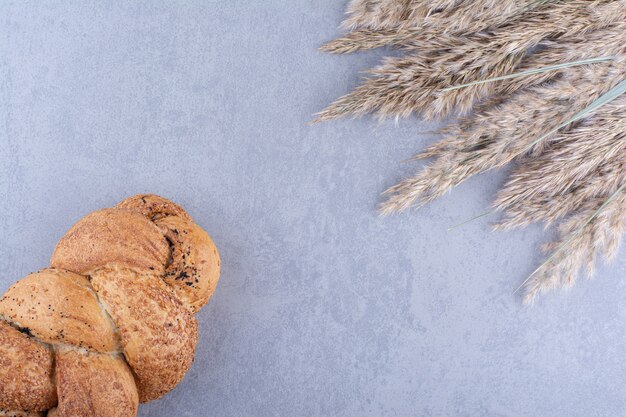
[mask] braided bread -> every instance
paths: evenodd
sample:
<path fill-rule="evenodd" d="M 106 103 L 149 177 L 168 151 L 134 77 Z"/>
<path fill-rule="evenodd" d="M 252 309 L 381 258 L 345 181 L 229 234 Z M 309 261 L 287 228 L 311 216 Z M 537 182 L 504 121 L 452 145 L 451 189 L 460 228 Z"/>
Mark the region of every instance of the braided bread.
<path fill-rule="evenodd" d="M 138 195 L 124 200 L 115 207 L 94 212 L 81 219 L 62 237 L 52 255 L 50 267 L 21 279 L 11 287 L 0 300 L 0 416 L 36 416 L 81 417 L 85 416 L 116 417 L 136 416 L 138 404 L 159 398 L 176 386 L 191 366 L 198 337 L 198 325 L 194 314 L 207 303 L 215 289 L 219 277 L 220 259 L 212 240 L 181 207 L 166 199 L 153 195 Z"/>

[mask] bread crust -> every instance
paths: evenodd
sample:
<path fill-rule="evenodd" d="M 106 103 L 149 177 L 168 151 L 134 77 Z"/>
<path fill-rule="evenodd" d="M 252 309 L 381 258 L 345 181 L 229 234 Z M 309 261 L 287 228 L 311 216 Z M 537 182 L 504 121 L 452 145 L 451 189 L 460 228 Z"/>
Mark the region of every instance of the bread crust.
<path fill-rule="evenodd" d="M 197 320 L 159 276 L 147 273 L 140 273 L 129 269 L 108 267 L 92 273 L 92 283 L 100 298 L 119 330 L 125 356 L 137 379 L 140 401 L 145 402 L 159 398 L 178 384 L 192 364 L 198 337 L 198 329 Z"/>
<path fill-rule="evenodd" d="M 46 269 L 23 278 L 13 285 L 0 300 L 0 314 L 21 327 L 29 329 L 30 333 L 41 341 L 50 344 L 68 344 L 100 352 L 116 352 L 120 350 L 119 340 L 112 323 L 103 312 L 89 281 L 86 277 L 64 270 Z"/>
<path fill-rule="evenodd" d="M 13 411 L 0 409 L 0 417 L 40 417 L 44 414 L 40 412 L 22 411 Z M 48 412 L 47 417 L 52 417 L 51 416 Z"/>
<path fill-rule="evenodd" d="M 9 410 L 23 410 L 44 411 L 56 405 L 57 400 L 56 389 L 53 377 L 53 354 L 47 347 L 37 342 L 8 324 L 0 320 L 0 409 Z"/>
<path fill-rule="evenodd" d="M 121 357 L 107 354 L 84 353 L 71 349 L 60 349 L 56 355 L 56 378 L 58 389 L 58 404 L 56 412 L 57 417 L 133 417 L 137 414 L 138 400 L 137 390 L 131 371 Z"/>
<path fill-rule="evenodd" d="M 132 210 L 118 209 L 104 209 L 92 213 L 77 222 L 61 239 L 56 247 L 51 260 L 51 266 L 81 274 L 88 275 L 90 271 L 111 264 L 141 269 L 149 269 L 158 274 L 163 274 L 170 250 L 167 242 L 157 226 L 144 216 Z"/>
<path fill-rule="evenodd" d="M 160 398 L 180 382 L 192 364 L 198 337 L 198 324 L 194 315 L 213 295 L 220 273 L 220 258 L 213 241 L 179 205 L 156 195 L 138 195 L 124 200 L 114 208 L 98 210 L 80 220 L 61 238 L 51 258 L 51 267 L 30 275 L 15 283 L 0 300 L 0 417 L 14 413 L 18 416 L 40 416 L 46 411 L 48 417 L 116 416 L 127 417 L 136 415 L 138 403 Z"/>
<path fill-rule="evenodd" d="M 171 246 L 171 261 L 166 270 L 164 279 L 175 291 L 181 299 L 194 312 L 199 311 L 209 300 L 216 288 L 220 273 L 221 262 L 216 247 L 209 235 L 192 221 L 176 216 L 170 216 L 156 220 L 155 224 L 159 227 Z"/>
<path fill-rule="evenodd" d="M 169 200 L 154 194 L 140 194 L 125 199 L 118 204 L 116 208 L 132 210 L 148 218 L 153 221 L 160 218 L 168 216 L 175 216 L 190 220 L 192 219 L 185 210 L 179 205 Z"/>

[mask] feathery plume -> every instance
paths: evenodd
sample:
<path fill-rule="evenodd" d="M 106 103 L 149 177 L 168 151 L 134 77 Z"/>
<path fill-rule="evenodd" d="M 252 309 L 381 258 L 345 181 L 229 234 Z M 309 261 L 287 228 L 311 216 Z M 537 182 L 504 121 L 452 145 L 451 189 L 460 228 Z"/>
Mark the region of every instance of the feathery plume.
<path fill-rule="evenodd" d="M 342 27 L 353 30 L 359 28 L 379 29 L 394 28 L 403 25 L 408 25 L 417 26 L 426 17 L 442 11 L 452 9 L 463 2 L 460 0 L 354 0 L 349 5 L 347 11 L 349 17 L 342 23 Z"/>
<path fill-rule="evenodd" d="M 496 36 L 503 36 L 512 39 L 530 39 L 540 31 L 558 36 L 563 36 L 587 29 L 591 30 L 615 22 L 619 22 L 619 15 L 624 13 L 622 5 L 611 4 L 611 0 L 596 1 L 582 0 L 570 0 L 566 2 L 552 4 L 538 0 L 514 1 L 505 0 L 492 2 L 484 1 L 470 2 L 457 8 L 438 14 L 426 16 L 416 25 L 385 26 L 378 29 L 359 29 L 348 33 L 344 36 L 324 44 L 320 49 L 324 52 L 342 54 L 392 45 L 409 50 L 422 49 L 425 43 L 445 35 L 460 39 L 490 30 Z"/>
<path fill-rule="evenodd" d="M 471 107 L 474 98 L 489 94 L 494 87 L 490 85 L 473 86 L 470 91 L 441 93 L 446 87 L 509 74 L 517 70 L 523 60 L 533 48 L 544 49 L 544 57 L 549 54 L 550 46 L 556 44 L 557 40 L 583 34 L 617 23 L 614 33 L 623 28 L 626 21 L 626 7 L 618 8 L 611 2 L 599 5 L 585 0 L 571 0 L 553 5 L 559 12 L 540 11 L 524 14 L 521 19 L 495 31 L 482 32 L 460 37 L 443 31 L 434 35 L 424 32 L 410 34 L 405 45 L 417 49 L 408 56 L 386 59 L 383 64 L 371 71 L 371 77 L 352 92 L 338 99 L 317 115 L 316 121 L 325 121 L 348 115 L 356 116 L 375 111 L 382 119 L 389 116 L 404 117 L 416 112 L 428 118 L 445 117 L 458 107 L 459 113 L 466 113 Z M 613 49 L 624 50 L 624 42 L 615 44 L 623 39 L 624 34 L 618 34 L 614 41 L 607 41 Z M 439 100 L 436 106 L 431 106 L 438 94 L 446 97 Z"/>
<path fill-rule="evenodd" d="M 404 56 L 385 59 L 358 88 L 337 100 L 317 115 L 317 121 L 374 113 L 380 118 L 418 114 L 427 119 L 441 119 L 455 114 L 463 116 L 442 130 L 442 139 L 416 155 L 415 159 L 432 158 L 430 164 L 416 174 L 385 191 L 387 199 L 381 206 L 381 213 L 390 214 L 430 202 L 473 175 L 514 163 L 516 167 L 494 201 L 494 208 L 504 216 L 495 227 L 499 230 L 525 226 L 533 222 L 558 223 L 559 239 L 547 248 L 554 252 L 523 285 L 526 290 L 525 301 L 531 301 L 536 294 L 553 287 L 571 285 L 582 267 L 591 273 L 597 254 L 614 254 L 626 220 L 626 95 L 622 94 L 626 83 L 626 0 L 479 0 L 468 2 L 457 0 L 352 0 L 348 8 L 348 17 L 342 25 L 351 31 L 343 37 L 325 44 L 321 49 L 330 53 L 346 53 L 389 45 L 402 48 Z"/>
<path fill-rule="evenodd" d="M 611 194 L 603 198 L 597 198 L 587 201 L 581 209 L 559 226 L 559 239 L 545 246 L 545 251 L 553 253 L 529 278 L 524 284 L 525 289 L 524 302 L 531 303 L 539 293 L 558 287 L 569 287 L 574 283 L 581 269 L 585 268 L 588 276 L 592 277 L 594 273 L 594 267 L 598 254 L 604 254 L 606 260 L 610 261 L 616 254 L 623 233 L 626 220 L 626 194 L 624 190 L 625 183 Z"/>
<path fill-rule="evenodd" d="M 536 140 L 552 130 L 586 107 L 622 80 L 626 66 L 621 60 L 617 62 L 601 63 L 588 67 L 575 67 L 564 70 L 562 78 L 548 84 L 531 87 L 514 95 L 497 106 L 479 107 L 470 117 L 449 128 L 445 140 L 447 151 L 414 177 L 405 180 L 385 192 L 390 196 L 380 209 L 384 215 L 402 211 L 417 203 L 421 205 L 440 197 L 452 188 L 474 175 L 491 169 L 503 167 L 517 157 L 545 143 L 534 144 Z"/>
<path fill-rule="evenodd" d="M 499 193 L 494 204 L 496 210 L 504 212 L 505 218 L 495 227 L 505 229 L 526 226 L 533 222 L 544 222 L 548 225 L 577 210 L 587 201 L 607 194 L 626 180 L 626 95 L 599 110 L 591 117 L 568 131 L 562 132 L 552 140 L 552 144 L 540 155 L 522 160 Z"/>

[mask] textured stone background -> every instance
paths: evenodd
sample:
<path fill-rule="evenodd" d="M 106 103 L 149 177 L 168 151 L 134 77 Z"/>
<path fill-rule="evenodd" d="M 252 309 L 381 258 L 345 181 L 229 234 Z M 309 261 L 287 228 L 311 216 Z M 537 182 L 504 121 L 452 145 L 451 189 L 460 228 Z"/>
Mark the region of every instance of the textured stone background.
<path fill-rule="evenodd" d="M 544 296 L 534 308 L 524 308 L 512 290 L 541 262 L 537 247 L 551 236 L 538 227 L 511 233 L 491 233 L 486 218 L 450 233 L 446 228 L 483 211 L 506 173 L 494 173 L 473 179 L 427 208 L 391 218 L 379 218 L 374 211 L 381 191 L 418 167 L 400 162 L 436 137 L 417 133 L 435 128 L 414 119 L 379 124 L 371 118 L 307 126 L 312 114 L 359 83 L 359 72 L 373 65 L 384 51 L 341 57 L 322 55 L 315 48 L 338 33 L 345 1 L 265 1 L 215 0 L 200 2 L 121 2 L 103 5 L 98 2 L 0 2 L 0 232 L 2 237 L 0 292 L 25 274 L 46 266 L 56 241 L 80 216 L 138 192 L 155 192 L 179 201 L 212 234 L 223 256 L 223 275 L 214 298 L 199 315 L 201 338 L 195 364 L 182 383 L 163 399 L 141 407 L 140 416 L 613 416 L 626 414 L 626 363 L 624 359 L 626 309 L 623 255 L 612 267 L 601 266 L 595 282 L 581 281 L 572 291 Z"/>

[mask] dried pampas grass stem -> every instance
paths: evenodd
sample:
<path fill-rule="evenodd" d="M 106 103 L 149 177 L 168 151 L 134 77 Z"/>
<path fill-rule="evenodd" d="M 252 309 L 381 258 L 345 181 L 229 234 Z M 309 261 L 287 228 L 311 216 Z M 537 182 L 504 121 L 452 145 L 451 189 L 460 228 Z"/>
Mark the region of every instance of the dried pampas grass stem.
<path fill-rule="evenodd" d="M 348 17 L 343 25 L 350 32 L 320 48 L 328 53 L 346 53 L 389 45 L 403 49 L 403 56 L 387 59 L 354 91 L 338 99 L 317 115 L 316 122 L 374 112 L 379 118 L 419 115 L 427 119 L 440 119 L 454 115 L 459 118 L 441 131 L 443 138 L 416 155 L 413 159 L 431 158 L 432 162 L 421 171 L 386 191 L 387 200 L 381 205 L 381 214 L 391 214 L 432 201 L 473 175 L 513 163 L 516 167 L 494 202 L 494 210 L 504 215 L 495 228 L 506 229 L 528 225 L 533 222 L 558 223 L 559 238 L 546 248 L 553 254 L 519 287 L 525 289 L 524 301 L 531 302 L 537 294 L 551 288 L 571 285 L 582 268 L 591 276 L 597 255 L 604 254 L 609 260 L 616 252 L 626 217 L 626 0 L 478 0 L 471 2 L 456 0 L 352 0 L 348 7 Z"/>

